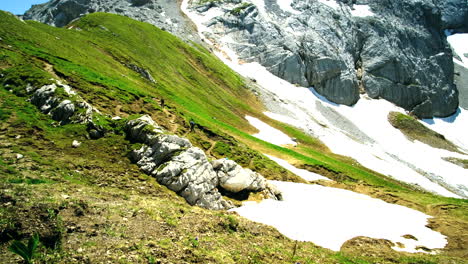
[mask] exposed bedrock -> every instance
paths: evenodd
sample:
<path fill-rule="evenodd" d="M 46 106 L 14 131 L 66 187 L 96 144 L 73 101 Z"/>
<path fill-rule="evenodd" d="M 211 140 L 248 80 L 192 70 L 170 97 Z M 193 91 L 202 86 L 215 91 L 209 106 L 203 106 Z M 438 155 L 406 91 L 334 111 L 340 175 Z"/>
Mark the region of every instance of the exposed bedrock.
<path fill-rule="evenodd" d="M 336 103 L 351 105 L 359 101 L 359 93 L 366 92 L 373 98 L 383 98 L 412 112 L 419 117 L 446 116 L 453 114 L 458 106 L 458 92 L 454 84 L 452 54 L 442 30 L 449 28 L 460 28 L 466 18 L 466 8 L 454 8 L 463 5 L 462 1 L 445 1 L 414 0 L 408 1 L 388 0 L 346 1 L 322 0 L 293 0 L 291 8 L 282 9 L 275 0 L 265 0 L 264 5 L 244 4 L 249 1 L 228 0 L 201 5 L 193 2 L 190 11 L 209 17 L 211 11 L 219 13 L 205 24 L 212 32 L 208 33 L 207 37 L 234 50 L 244 62 L 259 62 L 274 74 L 291 82 L 304 86 L 314 86 L 317 91 L 328 99 Z"/>
<path fill-rule="evenodd" d="M 218 160 L 210 162 L 203 151 L 197 147 L 193 147 L 189 140 L 173 135 L 166 134 L 150 117 L 146 115 L 130 121 L 126 124 L 126 132 L 130 139 L 144 144 L 141 148 L 132 152 L 132 158 L 144 172 L 155 177 L 157 181 L 182 196 L 189 204 L 216 210 L 233 208 L 233 204 L 221 197 L 220 188 L 232 193 L 247 192 L 263 192 L 266 198 L 281 199 L 281 193 L 273 186 L 267 183 L 264 177 L 248 169 L 243 168 L 235 162 L 227 160 Z"/>
<path fill-rule="evenodd" d="M 190 10 L 206 17 L 213 17 L 204 24 L 212 31 L 208 37 L 231 48 L 246 62 L 259 62 L 275 75 L 303 86 L 314 86 L 317 91 L 331 101 L 342 104 L 351 105 L 359 101 L 359 94 L 365 92 L 374 98 L 383 98 L 412 112 L 419 117 L 446 116 L 453 114 L 458 106 L 458 92 L 454 84 L 452 54 L 442 30 L 449 29 L 453 32 L 468 32 L 468 6 L 465 0 L 449 0 L 443 1 L 419 0 L 293 0 L 291 6 L 284 8 L 279 5 L 277 0 L 254 1 L 245 0 L 200 1 L 192 0 Z M 24 15 L 24 19 L 32 19 L 58 26 L 63 26 L 81 15 L 93 12 L 105 12 L 121 14 L 156 25 L 184 39 L 199 40 L 191 24 L 181 13 L 177 1 L 149 0 L 56 0 L 34 6 Z"/>
<path fill-rule="evenodd" d="M 194 30 L 191 22 L 184 17 L 180 11 L 178 1 L 158 0 L 53 0 L 43 4 L 35 5 L 24 14 L 23 19 L 28 20 L 34 20 L 58 27 L 64 27 L 73 20 L 87 14 L 97 12 L 103 12 L 124 15 L 140 21 L 146 22 L 168 31 L 177 36 L 185 40 L 193 40 L 199 42 L 198 34 Z"/>

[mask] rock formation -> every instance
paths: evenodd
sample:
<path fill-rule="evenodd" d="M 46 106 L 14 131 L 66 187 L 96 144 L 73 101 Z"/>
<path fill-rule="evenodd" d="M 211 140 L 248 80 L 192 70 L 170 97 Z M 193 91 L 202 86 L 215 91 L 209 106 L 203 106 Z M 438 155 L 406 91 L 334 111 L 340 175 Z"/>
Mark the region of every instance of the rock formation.
<path fill-rule="evenodd" d="M 303 86 L 314 86 L 317 91 L 331 101 L 342 104 L 351 105 L 359 100 L 359 94 L 366 92 L 371 98 L 383 98 L 400 106 L 420 117 L 445 116 L 453 114 L 458 106 L 458 94 L 453 78 L 453 63 L 443 30 L 450 29 L 457 32 L 468 31 L 468 8 L 465 0 L 435 1 L 423 0 L 293 0 L 282 2 L 275 0 L 252 1 L 248 0 L 192 1 L 190 10 L 204 16 L 212 16 L 214 10 L 216 15 L 205 24 L 211 31 L 208 38 L 234 50 L 243 61 L 260 63 L 275 75 Z M 63 26 L 79 16 L 94 12 L 106 12 L 120 14 L 156 25 L 184 39 L 199 40 L 191 24 L 181 13 L 177 1 L 147 0 L 56 0 L 40 5 L 36 5 L 24 14 L 24 19 L 32 19 L 57 26 Z"/>
<path fill-rule="evenodd" d="M 166 30 L 183 39 L 199 41 L 199 37 L 193 29 L 191 24 L 180 12 L 177 1 L 151 0 L 53 0 L 43 4 L 35 5 L 23 15 L 23 19 L 28 20 L 36 20 L 54 26 L 61 27 L 65 26 L 73 20 L 79 17 L 90 13 L 99 12 L 113 13 L 127 16 L 137 20 L 150 23 L 164 30 Z"/>
<path fill-rule="evenodd" d="M 205 35 L 212 41 L 234 50 L 243 61 L 250 62 L 256 61 L 266 67 L 272 73 L 291 82 L 306 86 L 314 86 L 317 91 L 331 101 L 342 104 L 351 105 L 359 101 L 359 93 L 366 92 L 371 98 L 383 98 L 400 106 L 420 117 L 445 116 L 453 114 L 458 106 L 458 94 L 453 78 L 453 66 L 451 51 L 442 30 L 451 27 L 462 29 L 467 16 L 466 1 L 460 0 L 435 2 L 420 0 L 405 1 L 385 0 L 338 1 L 332 0 L 294 0 L 287 7 L 275 0 L 255 1 L 225 0 L 227 1 L 210 1 L 201 5 L 193 1 L 189 10 L 205 17 L 214 17 L 204 24 L 211 31 Z"/>
<path fill-rule="evenodd" d="M 74 92 L 69 86 L 57 81 L 58 82 L 49 85 L 45 85 L 37 89 L 30 86 L 27 87 L 27 91 L 33 95 L 30 100 L 32 104 L 39 108 L 41 112 L 51 115 L 53 120 L 60 122 L 61 125 L 69 123 L 88 123 L 92 122 L 92 115 L 93 111 L 97 111 Z"/>
<path fill-rule="evenodd" d="M 188 203 L 210 209 L 229 209 L 233 207 L 232 203 L 223 199 L 218 188 L 234 193 L 243 191 L 252 192 L 264 191 L 269 198 L 280 199 L 282 195 L 260 175 L 242 167 L 232 161 L 219 160 L 210 163 L 202 150 L 193 146 L 188 140 L 174 135 L 164 134 L 163 129 L 156 124 L 149 116 L 145 115 L 137 119 L 131 120 L 126 124 L 126 132 L 130 139 L 145 144 L 139 149 L 133 151 L 131 155 L 134 162 L 146 173 L 155 177 L 161 183 L 185 198 Z"/>

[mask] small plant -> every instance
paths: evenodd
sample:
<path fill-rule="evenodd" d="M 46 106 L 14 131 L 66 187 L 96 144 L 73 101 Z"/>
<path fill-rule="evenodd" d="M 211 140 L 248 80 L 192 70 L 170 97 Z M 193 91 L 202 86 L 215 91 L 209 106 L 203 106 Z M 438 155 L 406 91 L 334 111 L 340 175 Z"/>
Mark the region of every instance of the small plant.
<path fill-rule="evenodd" d="M 190 240 L 192 247 L 197 248 L 199 245 L 199 241 L 198 237 L 194 237 L 196 238 L 193 238 Z"/>
<path fill-rule="evenodd" d="M 39 244 L 39 238 L 38 234 L 34 234 L 29 240 L 27 245 L 26 245 L 20 241 L 16 240 L 10 245 L 9 250 L 14 253 L 22 257 L 23 258 L 25 263 L 28 264 L 34 263 L 32 261 L 33 257 L 34 259 L 35 252 Z"/>

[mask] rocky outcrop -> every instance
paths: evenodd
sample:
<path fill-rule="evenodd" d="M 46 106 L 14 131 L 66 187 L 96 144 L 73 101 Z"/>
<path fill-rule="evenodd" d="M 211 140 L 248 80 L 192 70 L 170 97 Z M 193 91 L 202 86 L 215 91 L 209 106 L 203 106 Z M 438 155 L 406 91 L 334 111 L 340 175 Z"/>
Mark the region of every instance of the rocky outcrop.
<path fill-rule="evenodd" d="M 459 94 L 460 106 L 461 107 L 468 110 L 468 68 L 466 68 L 456 63 L 455 66 L 455 82 L 459 90 Z"/>
<path fill-rule="evenodd" d="M 465 0 L 447 0 L 443 1 L 437 1 L 437 5 L 440 9 L 442 17 L 443 29 L 451 29 L 457 32 L 468 32 L 468 2 Z"/>
<path fill-rule="evenodd" d="M 187 40 L 193 40 L 199 42 L 199 37 L 194 31 L 190 21 L 187 20 L 180 12 L 177 1 L 153 0 L 52 0 L 43 4 L 35 5 L 24 14 L 23 19 L 28 20 L 34 20 L 58 27 L 64 27 L 73 20 L 87 14 L 97 12 L 103 12 L 124 15 L 140 21 L 147 22 L 168 31 L 181 38 Z"/>
<path fill-rule="evenodd" d="M 146 173 L 156 178 L 158 182 L 166 186 L 186 199 L 189 204 L 216 210 L 233 208 L 233 204 L 223 199 L 219 189 L 223 188 L 234 193 L 243 191 L 252 192 L 266 191 L 271 199 L 281 197 L 280 193 L 270 185 L 266 181 L 262 176 L 247 169 L 244 169 L 234 162 L 221 160 L 210 163 L 202 150 L 193 146 L 188 140 L 174 135 L 164 134 L 163 129 L 156 124 L 148 115 L 136 119 L 129 121 L 126 126 L 127 135 L 131 140 L 145 144 L 141 148 L 131 153 L 132 160 Z"/>
<path fill-rule="evenodd" d="M 142 77 L 153 83 L 156 83 L 156 81 L 152 76 L 149 71 L 145 69 L 134 64 L 128 64 L 126 66 L 137 73 Z"/>
<path fill-rule="evenodd" d="M 281 193 L 275 186 L 271 184 L 261 175 L 248 169 L 243 168 L 234 161 L 225 159 L 221 159 L 212 162 L 213 169 L 216 171 L 220 188 L 232 193 L 236 193 L 244 191 L 255 192 L 264 191 L 267 198 L 278 200 L 282 200 Z"/>
<path fill-rule="evenodd" d="M 453 66 L 450 49 L 442 29 L 460 26 L 460 21 L 466 19 L 466 8 L 457 8 L 464 1 L 394 0 L 363 0 L 351 1 L 329 0 L 293 0 L 289 6 L 274 0 L 257 1 L 224 0 L 226 1 L 211 1 L 201 5 L 194 0 L 188 10 L 202 17 L 212 18 L 203 24 L 210 30 L 204 35 L 214 43 L 234 50 L 243 62 L 259 62 L 274 74 L 291 82 L 306 86 L 314 86 L 317 91 L 331 101 L 341 104 L 352 105 L 360 99 L 359 94 L 365 92 L 372 98 L 383 98 L 400 106 L 420 117 L 445 116 L 453 114 L 458 106 L 458 94 L 453 78 Z"/>
<path fill-rule="evenodd" d="M 26 88 L 27 92 L 32 93 L 30 101 L 44 113 L 50 115 L 56 121 L 60 122 L 61 125 L 69 123 L 92 123 L 92 115 L 93 111 L 97 111 L 74 92 L 69 86 L 57 81 L 58 82 L 49 85 L 45 85 L 37 89 L 30 86 Z"/>
<path fill-rule="evenodd" d="M 465 0 L 433 1 L 429 0 L 294 0 L 284 3 L 277 0 L 252 1 L 248 0 L 197 1 L 190 1 L 190 10 L 204 17 L 213 17 L 205 24 L 209 29 L 208 38 L 235 51 L 243 61 L 260 63 L 274 74 L 293 83 L 308 87 L 313 86 L 319 93 L 335 103 L 352 105 L 360 99 L 359 94 L 365 92 L 372 98 L 383 98 L 400 106 L 420 117 L 447 116 L 455 112 L 458 105 L 458 94 L 453 78 L 453 65 L 450 51 L 442 31 L 447 28 L 457 32 L 468 31 L 468 8 Z M 200 41 L 191 24 L 180 12 L 177 1 L 149 0 L 56 0 L 40 5 L 34 5 L 23 17 L 58 26 L 64 26 L 72 20 L 85 14 L 95 12 L 106 12 L 120 14 L 156 25 L 184 39 Z M 142 76 L 151 81 L 151 76 L 141 71 Z"/>

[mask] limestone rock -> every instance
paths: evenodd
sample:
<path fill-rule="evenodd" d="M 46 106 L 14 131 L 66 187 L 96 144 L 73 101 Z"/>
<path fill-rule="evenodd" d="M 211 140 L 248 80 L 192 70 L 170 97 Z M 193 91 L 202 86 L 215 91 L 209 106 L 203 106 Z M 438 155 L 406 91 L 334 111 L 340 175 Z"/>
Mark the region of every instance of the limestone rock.
<path fill-rule="evenodd" d="M 92 116 L 93 112 L 98 111 L 80 97 L 76 96 L 76 92 L 73 91 L 70 86 L 63 84 L 59 81 L 56 82 L 49 85 L 45 85 L 37 89 L 28 85 L 26 89 L 28 93 L 32 93 L 30 100 L 32 104 L 39 108 L 41 112 L 51 115 L 53 120 L 61 122 L 59 124 L 76 123 L 87 123 L 92 122 Z M 62 89 L 64 93 L 58 93 L 58 89 Z M 66 99 L 74 97 L 74 100 Z"/>
<path fill-rule="evenodd" d="M 148 116 L 146 115 L 126 123 L 126 132 L 130 139 L 144 144 L 141 148 L 130 153 L 132 160 L 146 173 L 155 177 L 157 181 L 185 198 L 189 204 L 217 210 L 224 209 L 229 209 L 234 206 L 223 198 L 217 188 L 222 188 L 231 192 L 248 191 L 264 191 L 274 198 L 281 196 L 279 192 L 270 186 L 262 176 L 250 170 L 244 169 L 233 161 L 220 160 L 210 163 L 202 150 L 193 146 L 187 139 L 172 135 L 164 134 L 164 131 Z"/>
<path fill-rule="evenodd" d="M 130 64 L 126 66 L 131 69 L 137 73 L 138 73 L 144 78 L 153 83 L 156 83 L 155 79 L 152 76 L 149 71 L 134 64 Z"/>
<path fill-rule="evenodd" d="M 243 168 L 232 160 L 221 159 L 216 161 L 212 162 L 213 167 L 218 175 L 219 181 L 219 185 L 224 189 L 231 192 L 236 193 L 244 190 L 251 191 L 259 191 L 265 189 L 266 185 L 266 181 L 263 177 L 256 173 L 248 169 Z"/>
<path fill-rule="evenodd" d="M 60 1 L 52 0 L 44 4 L 34 5 L 23 15 L 23 19 L 28 20 L 34 20 L 51 25 L 59 27 L 65 26 L 75 19 L 87 14 L 97 12 L 102 12 L 118 14 L 127 16 L 137 20 L 149 23 L 166 30 L 183 39 L 195 41 L 201 43 L 199 36 L 193 29 L 192 23 L 185 18 L 180 11 L 178 1 L 152 0 L 62 0 Z"/>
<path fill-rule="evenodd" d="M 243 191 L 254 192 L 263 192 L 267 198 L 278 200 L 282 200 L 281 192 L 273 185 L 271 184 L 261 175 L 248 169 L 243 168 L 234 161 L 225 159 L 220 159 L 212 162 L 211 163 L 215 171 L 216 171 L 220 187 L 229 192 L 236 193 Z"/>
<path fill-rule="evenodd" d="M 306 87 L 313 86 L 319 93 L 335 103 L 351 105 L 358 101 L 360 88 L 374 98 L 383 98 L 416 114 L 420 117 L 445 116 L 453 114 L 458 106 L 458 94 L 453 78 L 453 65 L 450 49 L 442 29 L 464 27 L 467 15 L 466 0 L 439 1 L 419 0 L 404 1 L 400 0 L 390 1 L 372 0 L 340 1 L 296 0 L 292 1 L 290 10 L 284 10 L 274 1 L 265 1 L 265 5 L 255 6 L 256 1 L 245 0 L 253 4 L 245 8 L 240 8 L 246 5 L 240 1 L 230 1 L 203 3 L 193 2 L 189 9 L 203 16 L 214 17 L 204 24 L 212 31 L 205 36 L 217 45 L 222 45 L 235 51 L 241 60 L 247 62 L 257 62 L 279 77 Z"/>

